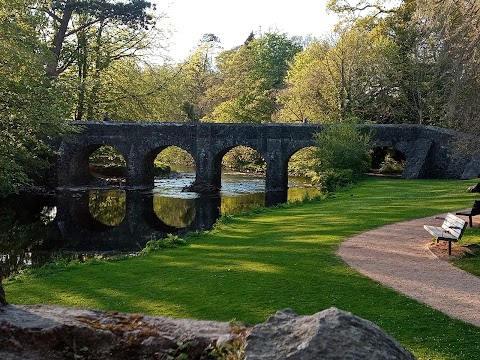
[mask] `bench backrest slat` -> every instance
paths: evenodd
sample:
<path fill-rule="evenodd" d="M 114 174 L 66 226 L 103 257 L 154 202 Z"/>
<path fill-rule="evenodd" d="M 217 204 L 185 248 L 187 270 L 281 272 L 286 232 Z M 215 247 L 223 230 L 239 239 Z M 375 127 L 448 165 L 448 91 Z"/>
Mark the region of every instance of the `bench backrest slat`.
<path fill-rule="evenodd" d="M 466 221 L 454 215 L 449 213 L 446 217 L 442 225 L 442 228 L 446 230 L 451 234 L 457 238 L 459 239 L 461 238 L 466 227 Z"/>

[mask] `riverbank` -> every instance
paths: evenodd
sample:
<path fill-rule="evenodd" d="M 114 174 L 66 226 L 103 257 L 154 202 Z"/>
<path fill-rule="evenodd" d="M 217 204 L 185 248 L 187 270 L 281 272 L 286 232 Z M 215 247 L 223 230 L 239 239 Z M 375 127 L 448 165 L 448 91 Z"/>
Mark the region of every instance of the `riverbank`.
<path fill-rule="evenodd" d="M 57 267 L 53 266 L 7 281 L 5 287 L 9 302 L 25 304 L 44 303 L 119 311 L 223 321 L 236 320 L 254 323 L 262 322 L 277 309 L 289 307 L 300 314 L 310 314 L 334 306 L 374 322 L 397 339 L 420 359 L 473 359 L 480 350 L 480 328 L 453 319 L 364 277 L 347 266 L 335 253 L 340 243 L 345 239 L 359 233 L 402 220 L 423 217 L 469 206 L 475 195 L 466 193 L 466 189 L 474 181 L 428 181 L 372 178 L 367 180 L 360 186 L 343 191 L 322 201 L 312 201 L 299 205 L 286 205 L 272 209 L 263 209 L 236 217 L 225 217 L 213 231 L 192 235 L 187 246 L 121 261 L 93 261 L 86 264 L 73 263 L 67 266 Z M 463 335 L 451 337 L 452 333 Z"/>

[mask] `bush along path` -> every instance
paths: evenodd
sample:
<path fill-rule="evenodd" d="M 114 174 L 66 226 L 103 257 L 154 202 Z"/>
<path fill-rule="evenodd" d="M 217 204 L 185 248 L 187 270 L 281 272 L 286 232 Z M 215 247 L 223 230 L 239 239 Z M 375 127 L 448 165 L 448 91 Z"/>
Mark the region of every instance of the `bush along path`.
<path fill-rule="evenodd" d="M 430 216 L 467 207 L 473 202 L 474 195 L 466 192 L 466 188 L 474 182 L 405 180 L 372 178 L 353 188 L 340 191 L 326 199 L 253 211 L 242 216 L 226 217 L 211 231 L 187 236 L 187 246 L 147 253 L 141 256 L 115 261 L 93 261 L 83 264 L 54 265 L 9 279 L 4 284 L 8 302 L 18 304 L 34 304 L 43 303 L 114 311 L 220 321 L 237 320 L 243 322 L 260 323 L 280 309 L 291 308 L 299 315 L 309 315 L 333 306 L 374 322 L 397 340 L 419 359 L 475 359 L 480 352 L 480 328 L 448 316 L 365 277 L 350 267 L 336 254 L 342 241 L 364 232 L 401 221 Z"/>

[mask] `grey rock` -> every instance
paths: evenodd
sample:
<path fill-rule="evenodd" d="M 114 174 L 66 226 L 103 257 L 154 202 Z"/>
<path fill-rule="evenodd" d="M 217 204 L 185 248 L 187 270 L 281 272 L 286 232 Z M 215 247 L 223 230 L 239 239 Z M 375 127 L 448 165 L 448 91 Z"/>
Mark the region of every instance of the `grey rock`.
<path fill-rule="evenodd" d="M 274 360 L 279 359 L 300 360 L 321 359 L 325 360 L 334 359 L 348 360 L 352 359 L 386 360 L 415 359 L 415 357 L 405 349 L 394 339 L 372 322 L 362 319 L 350 313 L 335 308 L 331 308 L 310 316 L 297 316 L 292 310 L 288 309 L 278 312 L 264 323 L 254 327 L 247 338 L 247 343 L 245 352 L 247 360 Z"/>
<path fill-rule="evenodd" d="M 96 311 L 92 310 L 40 305 L 32 306 L 22 306 L 11 305 L 3 307 L 4 311 L 0 313 L 0 359 L 56 360 L 61 359 L 117 359 L 154 359 L 159 358 L 179 348 L 179 344 L 186 344 L 180 351 L 191 359 L 200 358 L 203 352 L 214 344 L 219 337 L 230 335 L 231 326 L 227 323 L 170 318 Z"/>
<path fill-rule="evenodd" d="M 335 308 L 331 308 L 311 316 L 298 316 L 290 309 L 279 311 L 264 323 L 256 326 L 252 329 L 244 324 L 233 327 L 229 323 L 139 315 L 42 305 L 30 306 L 4 306 L 0 316 L 0 360 L 48 360 L 74 359 L 98 360 L 109 359 L 122 360 L 165 359 L 171 356 L 192 359 L 208 359 L 214 347 L 236 346 L 234 351 L 242 351 L 247 333 L 245 354 L 248 360 L 291 359 L 346 359 L 367 359 L 371 360 L 414 359 L 400 344 L 372 323 Z"/>

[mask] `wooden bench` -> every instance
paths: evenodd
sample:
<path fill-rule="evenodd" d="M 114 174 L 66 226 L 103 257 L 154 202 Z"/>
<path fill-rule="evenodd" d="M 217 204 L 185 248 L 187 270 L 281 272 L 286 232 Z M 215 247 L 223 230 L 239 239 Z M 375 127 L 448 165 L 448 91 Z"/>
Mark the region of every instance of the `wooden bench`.
<path fill-rule="evenodd" d="M 455 215 L 459 215 L 468 216 L 469 218 L 469 226 L 472 227 L 472 217 L 478 215 L 480 215 L 480 200 L 475 200 L 473 205 L 472 208 L 463 210 L 455 213 L 457 214 Z"/>
<path fill-rule="evenodd" d="M 436 240 L 436 242 L 441 241 L 448 241 L 448 254 L 451 255 L 451 243 L 459 241 L 463 235 L 464 231 L 466 227 L 466 221 L 450 213 L 448 213 L 444 220 L 443 224 L 439 227 L 434 226 L 424 225 L 424 229 L 430 233 Z"/>

